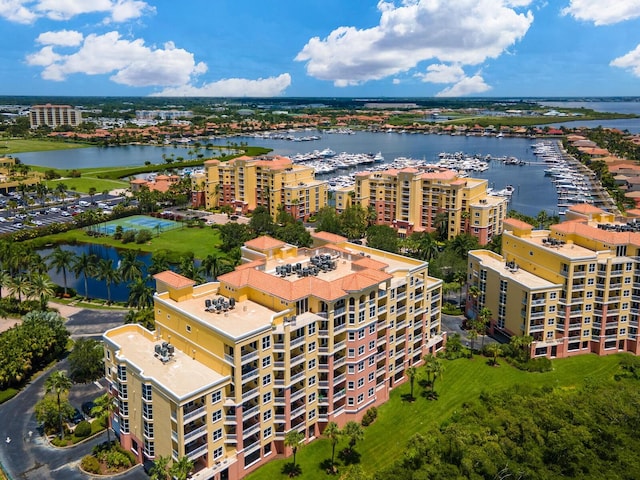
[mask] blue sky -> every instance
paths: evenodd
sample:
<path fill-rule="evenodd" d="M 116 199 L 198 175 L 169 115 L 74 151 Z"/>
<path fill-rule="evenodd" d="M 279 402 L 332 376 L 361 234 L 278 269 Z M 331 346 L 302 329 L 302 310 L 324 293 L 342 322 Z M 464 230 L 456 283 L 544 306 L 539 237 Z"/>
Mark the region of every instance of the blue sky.
<path fill-rule="evenodd" d="M 640 96 L 640 0 L 427 0 L 170 0 L 0 0 L 0 28 L 4 36 L 0 53 L 0 95 L 203 96 L 427 97 L 438 96 L 526 97 L 531 96 Z"/>

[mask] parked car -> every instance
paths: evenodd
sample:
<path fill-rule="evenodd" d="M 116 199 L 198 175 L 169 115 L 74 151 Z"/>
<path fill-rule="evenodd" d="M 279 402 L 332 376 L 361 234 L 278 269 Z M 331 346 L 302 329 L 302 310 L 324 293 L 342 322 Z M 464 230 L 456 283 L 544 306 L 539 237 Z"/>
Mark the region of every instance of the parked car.
<path fill-rule="evenodd" d="M 83 403 L 81 407 L 84 414 L 89 417 L 93 417 L 92 413 L 91 413 L 94 407 L 95 407 L 95 403 L 92 401 L 88 401 Z"/>
<path fill-rule="evenodd" d="M 85 419 L 85 418 L 82 412 L 77 408 L 76 408 L 72 417 L 71 416 L 71 421 L 76 425 Z"/>

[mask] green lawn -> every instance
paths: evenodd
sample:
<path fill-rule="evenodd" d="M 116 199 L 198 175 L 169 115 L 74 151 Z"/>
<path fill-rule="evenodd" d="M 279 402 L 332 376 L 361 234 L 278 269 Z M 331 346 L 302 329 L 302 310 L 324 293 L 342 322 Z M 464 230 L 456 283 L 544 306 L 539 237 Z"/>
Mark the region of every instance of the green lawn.
<path fill-rule="evenodd" d="M 185 227 L 163 232 L 158 236 L 154 236 L 148 244 L 124 243 L 109 236 L 99 237 L 89 237 L 84 230 L 78 229 L 37 239 L 37 244 L 58 243 L 89 243 L 106 245 L 119 248 L 139 250 L 152 253 L 161 250 L 168 250 L 178 255 L 190 252 L 194 254 L 196 258 L 202 259 L 217 250 L 221 243 L 218 230 L 210 227 L 200 228 L 189 228 Z"/>
<path fill-rule="evenodd" d="M 76 178 L 64 178 L 56 180 L 50 180 L 45 182 L 48 188 L 55 190 L 58 183 L 64 183 L 69 190 L 86 193 L 89 193 L 91 188 L 95 188 L 97 193 L 101 193 L 105 190 L 125 189 L 129 187 L 129 182 L 118 180 L 104 179 L 83 175 L 82 177 Z"/>
<path fill-rule="evenodd" d="M 418 399 L 412 403 L 403 402 L 401 395 L 409 393 L 409 382 L 392 391 L 390 401 L 378 408 L 378 419 L 370 426 L 365 429 L 365 440 L 357 444 L 356 449 L 361 455 L 360 465 L 370 474 L 392 463 L 403 455 L 403 449 L 408 439 L 415 433 L 424 433 L 437 426 L 452 415 L 466 401 L 476 399 L 483 390 L 503 390 L 517 384 L 539 387 L 545 385 L 567 388 L 574 388 L 587 378 L 597 381 L 611 378 L 618 369 L 619 355 L 600 357 L 593 355 L 584 355 L 565 359 L 553 361 L 554 370 L 546 373 L 528 373 L 515 369 L 502 360 L 499 368 L 487 366 L 485 358 L 477 356 L 472 360 L 462 359 L 444 362 L 445 370 L 443 377 L 436 382 L 436 390 L 440 396 L 437 401 L 429 401 L 420 396 L 422 389 L 416 380 L 414 394 Z M 331 447 L 327 440 L 319 439 L 306 446 L 297 453 L 297 460 L 303 470 L 300 478 L 326 480 L 327 474 L 319 465 L 331 456 Z M 288 478 L 281 470 L 290 459 L 281 459 L 269 463 L 248 477 L 251 480 Z M 339 451 L 348 445 L 344 439 L 336 448 L 336 459 Z M 342 473 L 345 467 L 339 465 Z"/>
<path fill-rule="evenodd" d="M 0 139 L 0 156 L 5 155 L 13 155 L 25 152 L 49 151 L 81 148 L 85 148 L 92 145 L 67 142 L 63 142 L 59 140 L 33 139 Z"/>

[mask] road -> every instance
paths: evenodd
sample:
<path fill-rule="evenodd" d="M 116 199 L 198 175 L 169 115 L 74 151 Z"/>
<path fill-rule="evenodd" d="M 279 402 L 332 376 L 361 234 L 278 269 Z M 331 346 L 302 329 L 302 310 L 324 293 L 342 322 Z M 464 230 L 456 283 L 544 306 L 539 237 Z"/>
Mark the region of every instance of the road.
<path fill-rule="evenodd" d="M 89 454 L 95 445 L 105 441 L 107 437 L 106 433 L 76 446 L 62 449 L 51 446 L 40 433 L 34 414 L 34 406 L 43 397 L 45 379 L 53 372 L 59 370 L 67 370 L 67 360 L 63 360 L 28 384 L 23 391 L 11 400 L 0 405 L 0 462 L 8 473 L 10 480 L 85 480 L 93 477 L 86 475 L 79 470 L 78 465 L 83 456 Z M 73 337 L 85 336 L 98 337 L 107 329 L 121 324 L 126 311 L 116 310 L 95 310 L 83 309 L 72 313 L 66 323 Z M 73 406 L 80 408 L 83 402 L 92 400 L 104 392 L 104 387 L 93 383 L 74 385 L 69 393 L 69 399 Z M 140 465 L 118 478 L 125 480 L 140 480 L 148 478 Z M 10 437 L 10 442 L 5 441 Z"/>

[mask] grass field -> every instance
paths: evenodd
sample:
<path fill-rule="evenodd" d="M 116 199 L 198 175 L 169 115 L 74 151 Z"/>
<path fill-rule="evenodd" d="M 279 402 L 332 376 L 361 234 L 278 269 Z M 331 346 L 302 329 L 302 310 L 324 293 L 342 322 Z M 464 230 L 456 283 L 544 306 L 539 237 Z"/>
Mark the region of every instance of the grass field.
<path fill-rule="evenodd" d="M 20 153 L 29 152 L 47 151 L 71 149 L 84 148 L 88 147 L 91 145 L 76 143 L 64 142 L 57 140 L 35 139 L 2 139 L 0 142 L 0 156 L 5 155 L 15 155 Z"/>
<path fill-rule="evenodd" d="M 95 188 L 97 192 L 101 193 L 105 190 L 125 189 L 129 187 L 129 182 L 118 180 L 104 179 L 88 176 L 83 176 L 79 178 L 64 178 L 56 180 L 50 180 L 45 182 L 48 188 L 54 190 L 58 183 L 63 183 L 71 190 L 88 194 L 91 188 Z"/>
<path fill-rule="evenodd" d="M 202 259 L 217 250 L 221 243 L 218 230 L 210 227 L 200 228 L 196 227 L 192 228 L 182 227 L 177 229 L 161 232 L 158 236 L 154 236 L 150 242 L 145 244 L 130 243 L 126 244 L 109 236 L 97 237 L 88 236 L 85 231 L 79 229 L 54 235 L 37 238 L 37 244 L 60 243 L 88 243 L 106 245 L 119 248 L 139 250 L 152 253 L 160 250 L 173 252 L 177 255 L 193 252 L 196 258 Z"/>
<path fill-rule="evenodd" d="M 444 362 L 445 372 L 435 387 L 440 399 L 431 402 L 420 396 L 422 390 L 417 381 L 414 394 L 418 399 L 412 403 L 403 402 L 402 395 L 410 393 L 408 382 L 392 391 L 390 401 L 378 408 L 378 419 L 370 426 L 365 429 L 365 439 L 357 444 L 356 451 L 361 454 L 360 465 L 370 474 L 385 467 L 401 457 L 407 440 L 415 433 L 425 433 L 439 425 L 453 414 L 464 402 L 476 399 L 483 390 L 503 390 L 519 384 L 534 387 L 549 386 L 565 388 L 573 388 L 584 383 L 586 378 L 596 382 L 610 379 L 619 368 L 620 355 L 601 357 L 593 355 L 585 355 L 553 361 L 554 370 L 546 373 L 529 373 L 518 370 L 502 361 L 500 367 L 489 367 L 484 358 L 476 356 L 474 360 L 462 359 Z M 326 439 L 316 440 L 299 451 L 296 459 L 303 471 L 300 478 L 326 480 L 327 474 L 319 465 L 331 457 L 331 445 Z M 262 467 L 247 478 L 251 480 L 268 480 L 289 478 L 281 470 L 290 459 L 281 459 L 273 461 Z M 336 454 L 347 446 L 347 440 L 342 440 L 336 448 Z M 345 468 L 338 465 L 342 473 Z"/>

